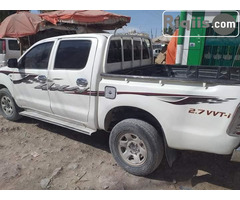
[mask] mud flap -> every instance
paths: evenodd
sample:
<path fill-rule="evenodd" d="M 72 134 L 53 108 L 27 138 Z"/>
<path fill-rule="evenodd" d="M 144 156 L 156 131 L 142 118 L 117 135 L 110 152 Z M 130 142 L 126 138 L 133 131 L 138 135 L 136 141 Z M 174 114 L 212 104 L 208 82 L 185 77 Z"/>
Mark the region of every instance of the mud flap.
<path fill-rule="evenodd" d="M 164 141 L 165 153 L 166 157 L 169 167 L 172 167 L 174 162 L 175 162 L 178 156 L 178 151 L 167 146 L 169 145 L 167 143 L 164 135 Z"/>
<path fill-rule="evenodd" d="M 231 159 L 231 161 L 236 162 L 240 162 L 240 147 L 236 148 L 238 149 L 234 149 Z"/>

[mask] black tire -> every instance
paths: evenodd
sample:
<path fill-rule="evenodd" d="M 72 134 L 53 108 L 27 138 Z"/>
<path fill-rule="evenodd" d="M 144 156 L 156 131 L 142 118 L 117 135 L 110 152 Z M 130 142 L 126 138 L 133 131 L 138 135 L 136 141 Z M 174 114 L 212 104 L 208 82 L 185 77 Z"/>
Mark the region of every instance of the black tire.
<path fill-rule="evenodd" d="M 109 140 L 110 149 L 112 154 L 118 165 L 130 173 L 139 176 L 145 176 L 153 172 L 160 164 L 162 160 L 164 153 L 164 146 L 162 138 L 158 133 L 156 129 L 151 125 L 141 120 L 135 119 L 127 119 L 120 122 L 112 129 Z"/>
<path fill-rule="evenodd" d="M 20 109 L 16 104 L 11 94 L 8 89 L 4 88 L 2 89 L 0 89 L 0 111 L 2 116 L 7 119 L 11 121 L 16 121 L 20 119 L 22 117 L 19 114 Z M 6 103 L 4 105 L 4 102 L 8 102 Z M 8 104 L 7 106 L 5 105 Z"/>

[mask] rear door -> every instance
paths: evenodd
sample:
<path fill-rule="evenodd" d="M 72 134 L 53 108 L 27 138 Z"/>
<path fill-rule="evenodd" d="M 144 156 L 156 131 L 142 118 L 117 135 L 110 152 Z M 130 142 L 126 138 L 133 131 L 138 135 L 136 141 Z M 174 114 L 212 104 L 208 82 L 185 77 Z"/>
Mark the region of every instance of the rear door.
<path fill-rule="evenodd" d="M 87 122 L 88 115 L 89 111 L 90 99 L 90 95 L 94 94 L 90 91 L 91 85 L 91 79 L 97 45 L 97 38 L 85 38 L 83 39 L 63 39 L 58 41 L 56 53 L 55 60 L 52 64 L 52 68 L 49 72 L 49 94 L 51 102 L 51 108 L 54 114 L 59 116 L 63 118 L 66 118 L 70 121 Z"/>
<path fill-rule="evenodd" d="M 16 58 L 18 59 L 21 55 L 20 51 L 20 47 L 16 39 L 9 39 L 5 40 L 7 41 L 6 43 L 7 47 L 7 51 L 6 56 L 7 60 L 11 58 Z"/>

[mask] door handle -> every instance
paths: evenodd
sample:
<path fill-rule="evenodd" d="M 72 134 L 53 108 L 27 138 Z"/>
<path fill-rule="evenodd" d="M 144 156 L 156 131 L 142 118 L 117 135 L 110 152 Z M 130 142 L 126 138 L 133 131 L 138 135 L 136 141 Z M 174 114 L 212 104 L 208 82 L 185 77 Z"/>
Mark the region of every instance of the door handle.
<path fill-rule="evenodd" d="M 44 75 L 39 75 L 38 78 L 39 81 L 42 82 L 46 82 L 47 81 L 47 77 Z"/>
<path fill-rule="evenodd" d="M 88 83 L 88 81 L 87 80 L 83 78 L 80 78 L 76 80 L 76 84 L 80 87 L 87 87 Z"/>

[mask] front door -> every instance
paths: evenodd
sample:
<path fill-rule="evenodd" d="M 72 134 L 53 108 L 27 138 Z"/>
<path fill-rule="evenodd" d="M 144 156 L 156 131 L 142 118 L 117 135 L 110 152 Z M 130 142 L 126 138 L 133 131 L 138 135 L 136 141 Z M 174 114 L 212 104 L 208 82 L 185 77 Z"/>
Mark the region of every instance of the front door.
<path fill-rule="evenodd" d="M 82 39 L 63 39 L 58 41 L 55 59 L 49 72 L 49 81 L 48 86 L 51 103 L 51 108 L 54 114 L 61 117 L 66 118 L 70 121 L 87 122 L 88 115 L 90 102 L 91 86 L 91 79 L 94 61 L 97 45 L 97 39 L 93 38 L 86 38 Z"/>
<path fill-rule="evenodd" d="M 46 42 L 48 43 L 43 43 L 36 46 L 31 49 L 20 59 L 19 64 L 19 69 L 15 72 L 10 75 L 12 81 L 14 86 L 14 90 L 15 98 L 16 102 L 22 107 L 44 112 L 51 113 L 49 95 L 46 87 L 44 90 L 38 86 L 45 84 L 47 81 L 49 60 L 53 45 L 54 42 Z"/>

